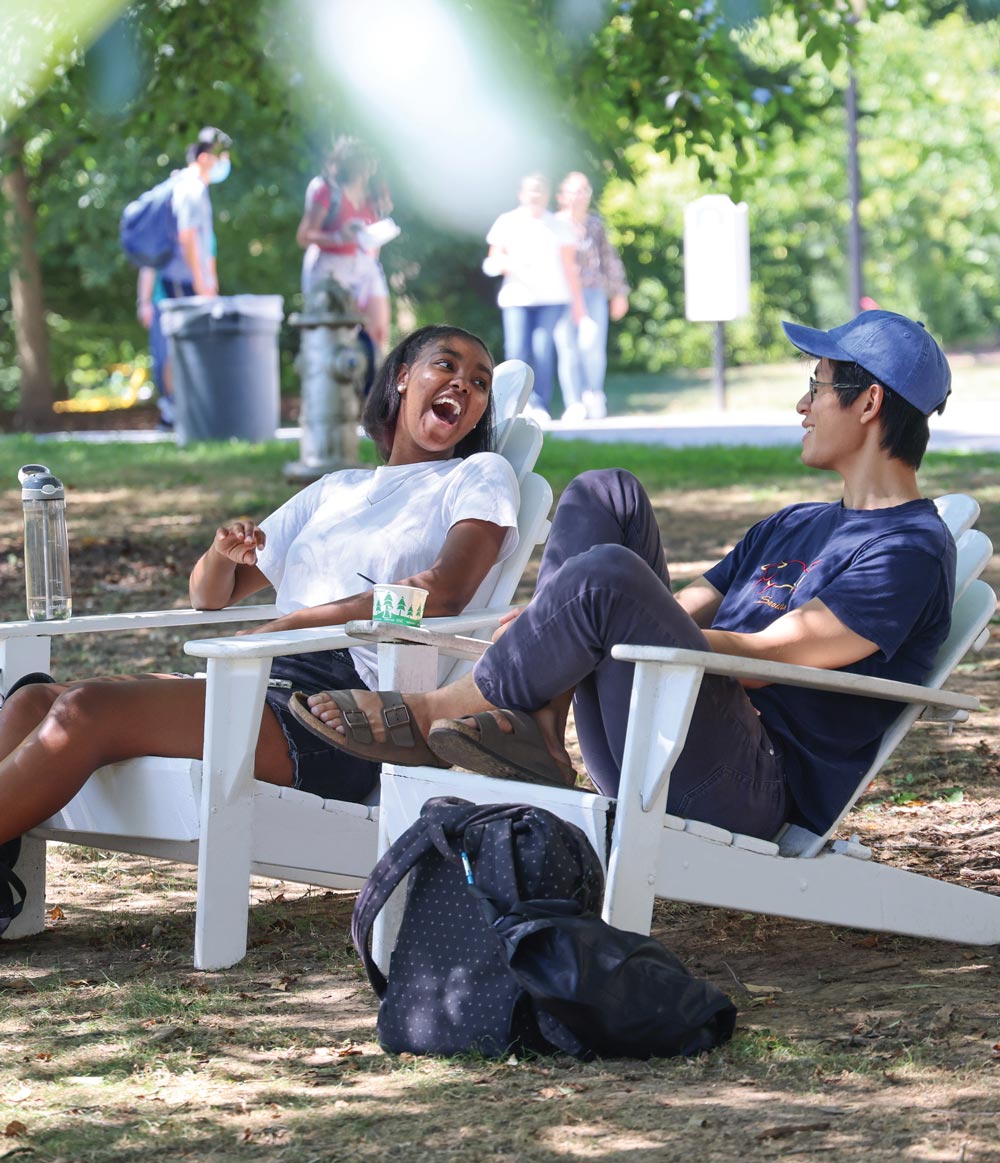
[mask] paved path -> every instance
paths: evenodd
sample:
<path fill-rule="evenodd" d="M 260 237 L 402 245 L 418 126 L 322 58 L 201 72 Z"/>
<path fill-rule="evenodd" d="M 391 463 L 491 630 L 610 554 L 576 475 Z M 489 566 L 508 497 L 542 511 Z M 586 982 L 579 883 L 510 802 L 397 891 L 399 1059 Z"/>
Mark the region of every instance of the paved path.
<path fill-rule="evenodd" d="M 767 446 L 799 444 L 802 436 L 800 418 L 790 411 L 744 411 L 675 413 L 667 415 L 614 416 L 581 424 L 565 424 L 555 420 L 546 429 L 547 437 L 558 439 L 584 439 L 597 442 L 617 442 L 640 443 L 673 447 L 745 444 Z M 943 416 L 931 416 L 930 450 L 1000 451 L 1000 403 L 958 404 L 951 401 Z M 41 439 L 101 442 L 157 442 L 174 440 L 173 434 L 150 431 L 103 431 L 47 434 Z M 278 429 L 277 438 L 296 442 L 301 434 L 299 428 Z"/>
<path fill-rule="evenodd" d="M 798 444 L 802 438 L 801 418 L 791 412 L 697 412 L 666 415 L 620 416 L 573 425 L 554 422 L 547 428 L 547 437 L 581 439 L 605 442 L 618 441 L 682 447 L 715 444 L 745 444 L 763 446 Z M 950 402 L 943 415 L 930 417 L 930 450 L 1000 451 L 1000 404 L 996 403 L 958 406 Z"/>

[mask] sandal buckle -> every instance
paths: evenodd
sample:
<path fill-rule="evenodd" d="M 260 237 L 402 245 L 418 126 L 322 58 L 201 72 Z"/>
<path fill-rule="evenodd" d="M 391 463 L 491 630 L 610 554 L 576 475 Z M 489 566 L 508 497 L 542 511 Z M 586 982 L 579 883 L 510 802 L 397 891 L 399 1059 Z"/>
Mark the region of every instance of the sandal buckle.
<path fill-rule="evenodd" d="M 359 743 L 373 743 L 373 737 L 367 716 L 362 710 L 345 709 L 341 708 L 341 715 L 349 730 L 350 734 L 356 738 Z"/>
<path fill-rule="evenodd" d="M 394 705 L 383 708 L 382 715 L 389 737 L 398 747 L 411 748 L 415 747 L 414 734 L 411 726 L 412 720 L 408 709 L 402 702 Z"/>
<path fill-rule="evenodd" d="M 384 709 L 382 713 L 386 725 L 389 730 L 402 726 L 408 726 L 411 720 L 408 708 L 403 704 L 399 704 Z"/>

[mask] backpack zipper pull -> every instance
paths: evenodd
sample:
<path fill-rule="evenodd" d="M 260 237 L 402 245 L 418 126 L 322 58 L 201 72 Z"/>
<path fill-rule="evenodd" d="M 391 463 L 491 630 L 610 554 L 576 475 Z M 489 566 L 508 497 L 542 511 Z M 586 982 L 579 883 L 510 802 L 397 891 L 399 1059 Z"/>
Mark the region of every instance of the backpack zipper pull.
<path fill-rule="evenodd" d="M 464 870 L 465 870 L 466 880 L 469 885 L 474 885 L 475 882 L 472 868 L 467 854 L 465 850 L 461 850 L 460 855 Z"/>

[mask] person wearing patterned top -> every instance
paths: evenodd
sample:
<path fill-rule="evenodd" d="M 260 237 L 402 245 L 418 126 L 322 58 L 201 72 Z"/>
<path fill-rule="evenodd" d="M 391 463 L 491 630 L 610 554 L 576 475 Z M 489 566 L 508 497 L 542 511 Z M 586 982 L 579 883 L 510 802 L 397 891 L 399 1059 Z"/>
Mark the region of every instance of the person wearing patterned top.
<path fill-rule="evenodd" d="M 628 310 L 629 287 L 621 257 L 609 240 L 602 219 L 589 209 L 593 190 L 585 174 L 571 171 L 564 179 L 559 189 L 557 218 L 564 220 L 574 234 L 577 265 L 586 312 L 585 318 L 576 323 L 567 311 L 555 330 L 559 381 L 564 403 L 563 419 L 574 422 L 587 418 L 603 418 L 607 410 L 604 388 L 609 321 L 618 322 Z"/>

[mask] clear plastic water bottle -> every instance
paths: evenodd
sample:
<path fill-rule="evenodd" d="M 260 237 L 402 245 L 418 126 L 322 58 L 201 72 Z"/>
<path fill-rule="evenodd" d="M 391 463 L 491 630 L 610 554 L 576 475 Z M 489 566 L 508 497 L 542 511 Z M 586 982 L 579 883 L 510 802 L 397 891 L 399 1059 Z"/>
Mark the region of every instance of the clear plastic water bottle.
<path fill-rule="evenodd" d="M 65 497 L 63 485 L 45 465 L 30 464 L 22 467 L 17 475 L 22 487 L 25 577 L 28 619 L 34 621 L 70 618 L 72 610 L 69 565 L 68 537 L 65 514 Z"/>

